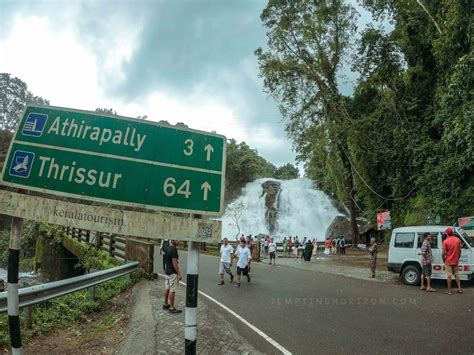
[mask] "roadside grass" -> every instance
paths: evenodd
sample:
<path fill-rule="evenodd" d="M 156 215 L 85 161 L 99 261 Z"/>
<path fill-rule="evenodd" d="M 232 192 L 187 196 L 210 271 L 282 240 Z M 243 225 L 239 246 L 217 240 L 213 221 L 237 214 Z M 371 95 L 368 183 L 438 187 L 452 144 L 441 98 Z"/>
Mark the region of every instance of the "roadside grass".
<path fill-rule="evenodd" d="M 96 286 L 95 299 L 91 299 L 88 290 L 86 289 L 51 300 L 31 307 L 32 328 L 28 328 L 25 320 L 24 311 L 20 312 L 21 332 L 23 342 L 28 342 L 31 338 L 48 334 L 59 329 L 72 327 L 78 322 L 87 321 L 88 315 L 103 309 L 108 300 L 124 291 L 140 280 L 144 276 L 140 273 L 134 273 L 130 277 L 125 276 L 112 280 L 106 282 L 100 285 Z M 8 320 L 7 314 L 0 315 L 0 349 L 7 349 L 10 343 Z M 108 329 L 120 320 L 120 315 L 110 314 L 92 327 L 90 331 Z"/>
<path fill-rule="evenodd" d="M 25 344 L 32 338 L 49 334 L 59 329 L 72 327 L 81 322 L 87 321 L 90 315 L 102 311 L 109 300 L 115 296 L 125 291 L 147 275 L 142 270 L 106 282 L 95 287 L 95 296 L 92 300 L 88 288 L 29 307 L 31 311 L 31 327 L 27 326 L 24 310 L 20 311 L 20 321 L 22 340 Z M 104 252 L 79 242 L 63 234 L 59 228 L 41 223 L 39 230 L 42 234 L 57 241 L 57 243 L 69 243 L 70 247 L 74 247 L 79 259 L 79 264 L 87 270 L 102 270 L 117 266 L 117 261 Z M 0 349 L 7 349 L 10 343 L 8 320 L 8 314 L 0 314 Z M 111 315 L 106 317 L 97 324 L 98 329 L 104 329 L 119 321 Z M 31 259 L 25 262 L 31 263 Z"/>

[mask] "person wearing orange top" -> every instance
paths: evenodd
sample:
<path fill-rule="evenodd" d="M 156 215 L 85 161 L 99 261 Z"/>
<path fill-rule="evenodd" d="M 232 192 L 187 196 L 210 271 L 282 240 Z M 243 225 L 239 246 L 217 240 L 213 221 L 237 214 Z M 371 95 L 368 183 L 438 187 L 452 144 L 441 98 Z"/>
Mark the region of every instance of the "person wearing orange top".
<path fill-rule="evenodd" d="M 462 294 L 461 284 L 458 269 L 459 262 L 461 254 L 461 243 L 460 239 L 455 236 L 451 228 L 447 228 L 445 231 L 447 238 L 443 241 L 442 248 L 442 253 L 444 264 L 445 269 L 447 276 L 447 285 L 448 289 L 446 293 L 449 295 L 452 295 L 451 284 L 452 286 L 452 277 L 454 274 L 458 288 L 456 292 Z"/>

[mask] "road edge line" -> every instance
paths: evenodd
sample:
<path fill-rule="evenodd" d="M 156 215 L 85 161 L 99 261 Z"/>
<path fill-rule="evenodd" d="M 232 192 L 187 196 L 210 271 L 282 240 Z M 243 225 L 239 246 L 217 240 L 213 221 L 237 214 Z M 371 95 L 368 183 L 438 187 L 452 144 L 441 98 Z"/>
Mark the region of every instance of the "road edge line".
<path fill-rule="evenodd" d="M 279 350 L 285 355 L 292 355 L 292 353 L 281 345 L 279 343 L 252 324 L 223 304 L 212 297 L 203 292 L 199 290 L 198 292 L 202 295 L 222 308 L 246 325 L 264 339 L 272 345 Z M 186 286 L 186 282 L 180 281 L 179 283 Z M 165 277 L 165 274 L 158 273 L 159 276 Z"/>

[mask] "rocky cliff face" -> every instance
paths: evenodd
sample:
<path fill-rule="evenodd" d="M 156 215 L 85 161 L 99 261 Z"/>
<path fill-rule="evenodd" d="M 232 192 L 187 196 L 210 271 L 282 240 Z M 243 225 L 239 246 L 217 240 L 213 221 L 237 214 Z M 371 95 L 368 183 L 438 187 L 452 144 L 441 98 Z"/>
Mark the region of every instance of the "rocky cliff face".
<path fill-rule="evenodd" d="M 278 198 L 280 194 L 281 190 L 281 184 L 277 181 L 268 180 L 262 183 L 262 193 L 261 197 L 265 195 L 265 207 L 266 205 L 265 219 L 268 225 L 269 232 L 272 233 L 276 230 L 277 226 L 278 207 L 279 203 Z"/>

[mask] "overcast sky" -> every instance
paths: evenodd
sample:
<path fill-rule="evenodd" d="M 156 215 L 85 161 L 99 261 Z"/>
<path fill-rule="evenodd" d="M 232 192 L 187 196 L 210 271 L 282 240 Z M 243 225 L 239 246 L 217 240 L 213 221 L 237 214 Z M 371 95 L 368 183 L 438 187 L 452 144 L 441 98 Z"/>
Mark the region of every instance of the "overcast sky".
<path fill-rule="evenodd" d="M 120 115 L 134 117 L 147 114 L 150 121 L 166 120 L 172 123 L 183 122 L 191 128 L 217 132 L 238 141 L 245 141 L 262 156 L 277 166 L 294 162 L 295 156 L 291 142 L 286 136 L 277 104 L 262 91 L 262 81 L 258 76 L 257 60 L 253 53 L 256 48 L 266 46 L 266 37 L 259 16 L 266 3 L 262 0 L 215 1 L 168 0 L 162 1 L 21 1 L 0 0 L 0 72 L 6 72 L 25 81 L 30 91 L 49 100 L 51 105 L 90 110 L 97 108 L 114 108 Z"/>

